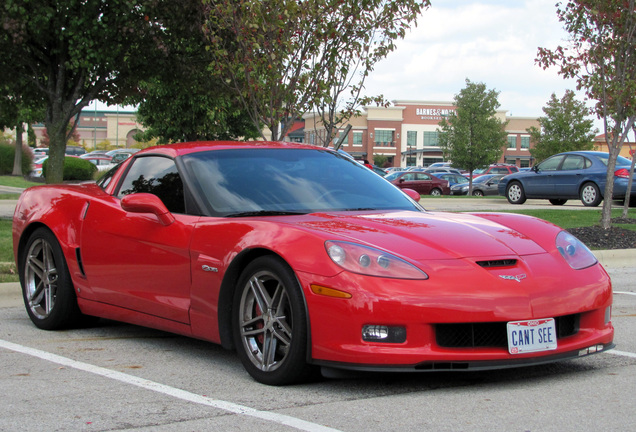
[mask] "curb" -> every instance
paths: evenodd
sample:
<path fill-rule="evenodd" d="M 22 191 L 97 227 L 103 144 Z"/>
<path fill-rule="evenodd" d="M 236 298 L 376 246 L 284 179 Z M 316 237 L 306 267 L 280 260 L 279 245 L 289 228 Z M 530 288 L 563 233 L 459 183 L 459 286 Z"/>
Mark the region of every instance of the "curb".
<path fill-rule="evenodd" d="M 602 265 L 607 268 L 636 268 L 636 249 L 617 249 L 615 250 L 594 250 L 592 251 Z"/>

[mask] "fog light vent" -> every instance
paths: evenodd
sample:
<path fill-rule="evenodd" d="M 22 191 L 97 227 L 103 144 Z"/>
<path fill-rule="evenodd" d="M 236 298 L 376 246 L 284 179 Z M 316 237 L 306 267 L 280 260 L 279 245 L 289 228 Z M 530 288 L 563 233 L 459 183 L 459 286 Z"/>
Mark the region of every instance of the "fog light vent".
<path fill-rule="evenodd" d="M 362 339 L 367 342 L 399 343 L 404 343 L 406 340 L 406 330 L 404 327 L 379 325 L 365 325 L 362 329 Z"/>

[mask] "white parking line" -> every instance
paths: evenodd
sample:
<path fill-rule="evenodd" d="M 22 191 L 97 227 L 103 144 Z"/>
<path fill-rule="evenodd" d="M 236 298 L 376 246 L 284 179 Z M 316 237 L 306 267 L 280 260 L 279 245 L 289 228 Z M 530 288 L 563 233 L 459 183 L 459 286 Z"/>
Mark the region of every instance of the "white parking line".
<path fill-rule="evenodd" d="M 116 371 L 77 361 L 47 352 L 6 341 L 0 339 L 0 347 L 17 352 L 35 357 L 58 364 L 101 376 L 187 401 L 227 411 L 235 414 L 253 417 L 291 427 L 300 430 L 310 432 L 339 432 L 338 430 L 285 415 L 259 410 L 225 401 L 213 399 L 155 382 Z"/>
<path fill-rule="evenodd" d="M 614 349 L 610 350 L 605 352 L 607 353 L 632 358 L 636 358 L 636 353 L 634 353 L 626 352 Z"/>
<path fill-rule="evenodd" d="M 612 293 L 617 294 L 634 295 L 636 296 L 636 293 L 632 292 L 627 292 L 615 291 Z"/>

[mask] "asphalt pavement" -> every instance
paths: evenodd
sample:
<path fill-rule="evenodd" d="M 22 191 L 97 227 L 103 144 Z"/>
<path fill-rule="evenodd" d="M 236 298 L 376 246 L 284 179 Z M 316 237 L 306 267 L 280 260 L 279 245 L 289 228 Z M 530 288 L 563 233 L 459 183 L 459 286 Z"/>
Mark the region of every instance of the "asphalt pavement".
<path fill-rule="evenodd" d="M 4 396 L 0 431 L 28 431 L 53 430 L 185 432 L 195 430 L 265 430 L 326 432 L 409 431 L 534 431 L 555 432 L 589 430 L 619 431 L 634 430 L 636 397 L 636 287 L 636 250 L 595 251 L 611 277 L 615 296 L 612 311 L 617 348 L 601 354 L 561 363 L 492 372 L 421 374 L 403 376 L 374 374 L 356 379 L 327 380 L 289 387 L 265 387 L 250 379 L 234 354 L 215 345 L 150 329 L 104 320 L 94 327 L 58 332 L 44 332 L 32 326 L 24 309 L 19 282 L 0 284 L 0 390 Z M 504 210 L 511 207 L 505 200 L 484 198 L 448 199 L 425 199 L 421 201 L 428 210 Z M 16 201 L 0 199 L 0 218 L 12 218 Z M 546 203 L 530 200 L 523 208 L 555 208 Z M 564 208 L 586 209 L 573 203 Z"/>

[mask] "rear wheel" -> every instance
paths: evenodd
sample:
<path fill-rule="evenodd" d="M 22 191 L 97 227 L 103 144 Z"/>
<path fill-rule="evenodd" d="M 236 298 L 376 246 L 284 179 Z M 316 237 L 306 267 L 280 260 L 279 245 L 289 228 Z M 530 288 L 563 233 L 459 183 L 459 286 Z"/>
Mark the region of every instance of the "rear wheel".
<path fill-rule="evenodd" d="M 80 311 L 66 262 L 59 244 L 53 233 L 45 228 L 39 228 L 30 236 L 25 248 L 19 259 L 20 278 L 25 306 L 31 320 L 37 327 L 47 330 L 61 329 L 76 326 L 81 322 L 83 316 Z"/>
<path fill-rule="evenodd" d="M 483 191 L 479 190 L 474 190 L 476 191 L 473 191 L 472 195 L 478 197 L 483 197 L 484 195 Z"/>
<path fill-rule="evenodd" d="M 306 363 L 307 342 L 308 338 L 307 319 L 301 289 L 292 271 L 287 264 L 277 257 L 265 256 L 255 260 L 247 266 L 241 277 L 235 294 L 233 312 L 233 328 L 235 345 L 240 359 L 247 372 L 256 380 L 262 383 L 272 385 L 285 385 L 305 380 L 311 376 L 314 368 Z"/>
<path fill-rule="evenodd" d="M 599 205 L 602 200 L 602 197 L 598 186 L 594 183 L 589 182 L 584 184 L 580 191 L 580 199 L 585 206 L 595 207 Z"/>
<path fill-rule="evenodd" d="M 567 201 L 567 199 L 550 199 L 549 202 L 553 205 L 559 206 L 564 205 Z"/>
<path fill-rule="evenodd" d="M 526 200 L 525 193 L 522 185 L 518 182 L 512 182 L 507 186 L 506 191 L 506 197 L 509 203 L 514 204 L 523 204 Z"/>

